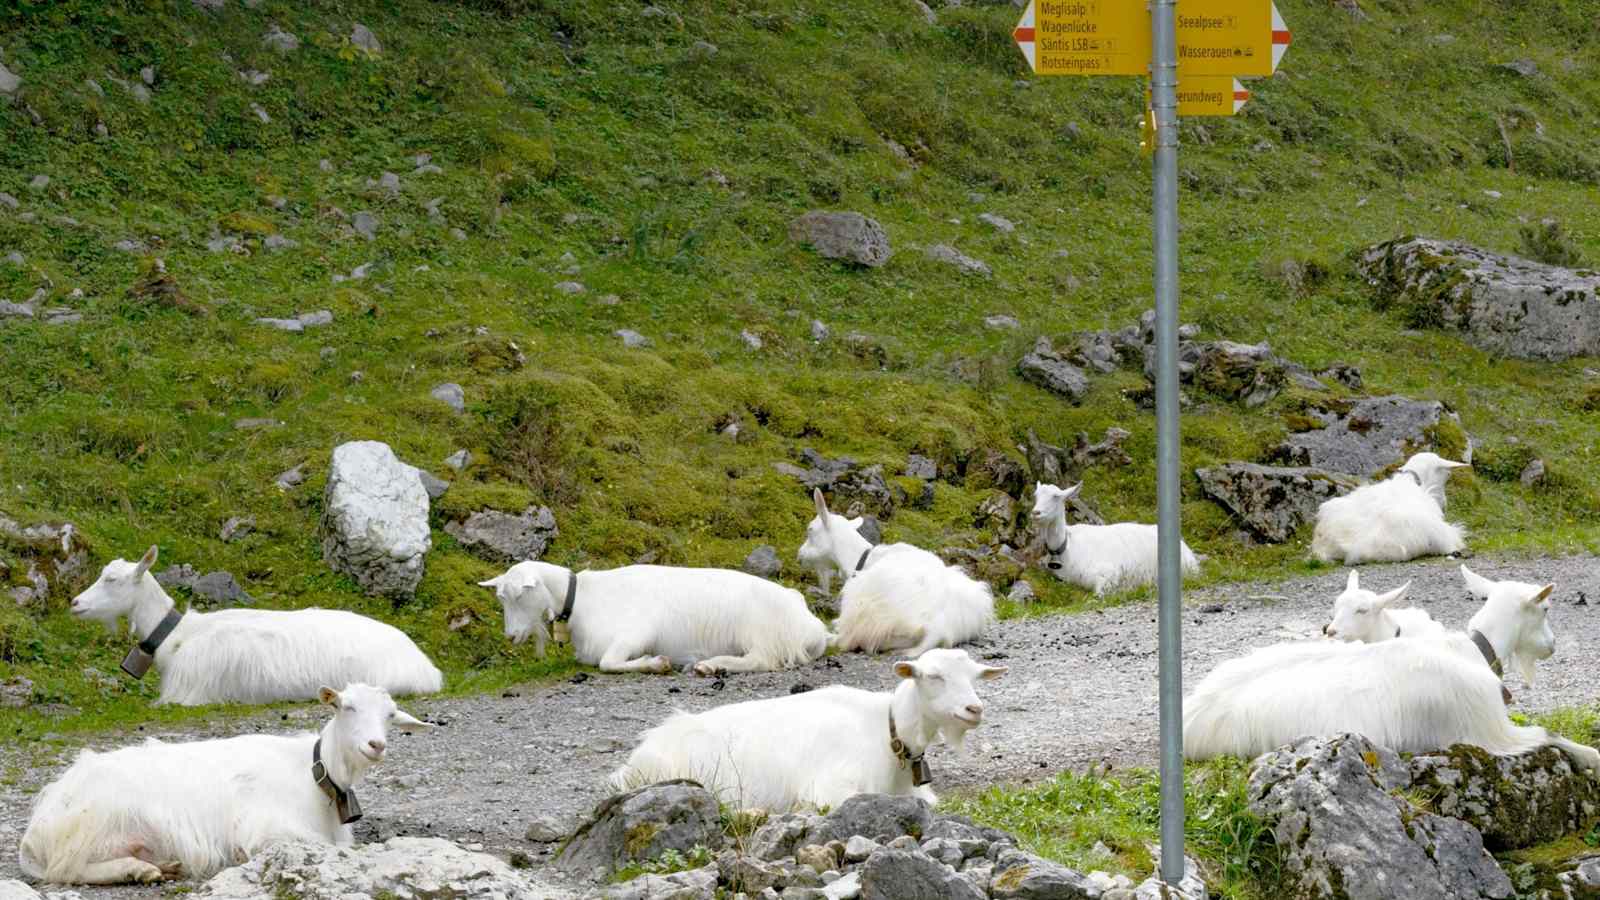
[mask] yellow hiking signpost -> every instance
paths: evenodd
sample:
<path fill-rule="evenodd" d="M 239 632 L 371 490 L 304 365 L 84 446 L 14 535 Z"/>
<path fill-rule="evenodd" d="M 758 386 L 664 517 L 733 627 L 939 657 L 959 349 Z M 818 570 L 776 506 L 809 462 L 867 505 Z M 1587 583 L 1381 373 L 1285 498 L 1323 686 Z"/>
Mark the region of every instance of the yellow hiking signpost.
<path fill-rule="evenodd" d="M 1152 159 L 1156 451 L 1160 820 L 1159 881 L 1175 889 L 1185 880 L 1182 662 L 1180 416 L 1178 358 L 1178 117 L 1235 115 L 1251 96 L 1236 77 L 1269 76 L 1276 70 L 1291 37 L 1272 0 L 1183 0 L 1180 13 L 1177 0 L 1030 0 L 1013 36 L 1036 75 L 1149 75 L 1150 87 L 1141 126 L 1141 147 Z"/>

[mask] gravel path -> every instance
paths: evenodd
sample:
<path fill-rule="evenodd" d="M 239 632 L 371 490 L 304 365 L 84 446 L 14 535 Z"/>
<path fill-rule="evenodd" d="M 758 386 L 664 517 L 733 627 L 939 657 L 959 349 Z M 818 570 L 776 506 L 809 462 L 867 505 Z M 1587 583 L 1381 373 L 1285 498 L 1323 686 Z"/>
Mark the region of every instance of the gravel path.
<path fill-rule="evenodd" d="M 444 726 L 422 736 L 395 735 L 388 760 L 360 790 L 367 817 L 356 829 L 361 841 L 418 833 L 480 844 L 503 855 L 518 849 L 540 860 L 549 848 L 524 841 L 527 824 L 538 815 L 574 822 L 603 798 L 602 776 L 622 763 L 637 733 L 675 708 L 699 711 L 722 703 L 785 694 L 798 685 L 846 684 L 883 690 L 893 683 L 888 661 L 855 654 L 784 672 L 733 676 L 722 682 L 679 675 L 666 677 L 583 674 L 559 684 L 508 691 L 504 695 L 402 703 L 409 711 Z M 1107 760 L 1118 766 L 1154 766 L 1156 738 L 1156 640 L 1154 604 L 1141 603 L 1070 616 L 1052 616 L 1003 622 L 972 653 L 1010 666 L 1008 676 L 980 688 L 989 708 L 983 726 L 972 734 L 968 759 L 941 747 L 930 754 L 940 792 L 999 782 L 1024 782 Z M 1191 685 L 1218 662 L 1247 649 L 1318 631 L 1345 581 L 1345 569 L 1273 585 L 1234 584 L 1194 592 L 1186 600 L 1184 678 Z M 1600 657 L 1591 651 L 1600 635 L 1600 561 L 1592 556 L 1545 560 L 1473 560 L 1473 569 L 1488 577 L 1557 583 L 1551 619 L 1560 643 L 1556 655 L 1541 664 L 1538 688 L 1525 690 L 1511 678 L 1517 708 L 1527 712 L 1594 702 L 1600 693 Z M 1383 592 L 1413 578 L 1412 600 L 1451 627 L 1462 627 L 1478 605 L 1467 598 L 1452 560 L 1367 567 L 1364 586 Z M 18 877 L 15 852 L 33 794 L 66 762 L 35 764 L 35 748 L 0 747 L 0 770 L 10 776 L 0 788 L 0 878 Z M 286 713 L 265 714 L 159 736 L 175 738 L 319 728 L 321 709 L 311 705 Z M 86 900 L 160 896 L 160 888 L 83 889 Z M 144 734 L 107 734 L 84 742 L 97 748 L 121 745 Z"/>

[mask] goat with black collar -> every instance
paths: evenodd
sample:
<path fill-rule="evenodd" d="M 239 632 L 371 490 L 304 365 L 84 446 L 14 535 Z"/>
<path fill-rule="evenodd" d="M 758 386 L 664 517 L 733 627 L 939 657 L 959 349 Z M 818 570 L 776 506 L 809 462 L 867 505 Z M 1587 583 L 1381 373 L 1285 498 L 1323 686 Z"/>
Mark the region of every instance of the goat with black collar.
<path fill-rule="evenodd" d="M 1426 556 L 1453 554 L 1465 549 L 1463 528 L 1444 520 L 1445 486 L 1453 470 L 1469 465 L 1426 452 L 1411 456 L 1391 477 L 1324 502 L 1319 506 L 1312 544 L 1312 556 L 1322 561 L 1355 565 L 1368 562 L 1399 562 Z"/>
<path fill-rule="evenodd" d="M 1063 489 L 1053 484 L 1038 482 L 1035 489 L 1035 502 L 1031 516 L 1045 551 L 1044 566 L 1060 580 L 1091 589 L 1098 595 L 1155 583 L 1157 574 L 1157 530 L 1155 525 L 1129 522 L 1101 525 L 1067 523 L 1065 503 L 1080 494 L 1082 483 Z M 1181 546 L 1181 569 L 1184 576 L 1198 573 L 1201 559 L 1184 542 Z"/>

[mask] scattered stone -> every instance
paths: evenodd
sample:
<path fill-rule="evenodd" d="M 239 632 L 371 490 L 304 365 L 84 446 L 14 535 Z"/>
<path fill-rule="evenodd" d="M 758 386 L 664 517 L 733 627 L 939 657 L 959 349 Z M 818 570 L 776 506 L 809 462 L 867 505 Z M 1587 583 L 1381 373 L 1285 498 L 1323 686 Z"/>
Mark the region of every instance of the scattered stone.
<path fill-rule="evenodd" d="M 497 510 L 481 510 L 473 513 L 463 521 L 446 522 L 444 530 L 461 544 L 463 548 L 483 558 L 501 562 L 515 562 L 540 559 L 559 532 L 554 515 L 548 507 L 530 506 L 520 514 L 515 515 Z"/>
<path fill-rule="evenodd" d="M 854 515 L 867 511 L 886 517 L 892 514 L 896 505 L 895 497 L 884 478 L 882 465 L 862 466 L 848 456 L 830 460 L 808 447 L 802 449 L 799 458 L 804 467 L 782 462 L 773 464 L 775 469 L 798 480 L 804 487 L 808 496 L 814 488 L 832 494 L 835 503 L 846 503 L 858 508 L 849 514 Z"/>
<path fill-rule="evenodd" d="M 765 861 L 730 850 L 717 855 L 716 865 L 720 883 L 736 894 L 745 896 L 760 895 L 766 891 L 777 890 L 786 886 L 793 873 L 784 863 Z"/>
<path fill-rule="evenodd" d="M 717 46 L 709 42 L 702 40 L 697 40 L 692 43 L 688 54 L 693 58 L 704 60 L 708 60 L 716 56 L 719 51 Z"/>
<path fill-rule="evenodd" d="M 140 74 L 141 79 L 146 86 L 154 86 L 156 72 L 152 66 L 141 67 Z"/>
<path fill-rule="evenodd" d="M 434 387 L 429 393 L 432 398 L 448 405 L 454 412 L 461 413 L 465 411 L 465 400 L 464 391 L 460 384 L 452 383 L 444 383 Z"/>
<path fill-rule="evenodd" d="M 0 63 L 0 94 L 13 95 L 19 90 L 22 83 L 21 77 L 12 72 L 2 63 Z"/>
<path fill-rule="evenodd" d="M 355 23 L 349 38 L 352 45 L 371 54 L 376 55 L 382 52 L 381 44 L 371 30 L 361 23 Z"/>
<path fill-rule="evenodd" d="M 955 266 L 964 274 L 981 276 L 987 278 L 992 276 L 992 271 L 986 263 L 965 255 L 950 245 L 938 244 L 926 248 L 925 255 L 935 261 Z"/>
<path fill-rule="evenodd" d="M 795 852 L 795 858 L 798 865 L 807 865 L 819 874 L 836 869 L 840 864 L 840 859 L 831 846 L 812 844 L 798 848 Z"/>
<path fill-rule="evenodd" d="M 274 479 L 274 483 L 278 488 L 285 490 L 295 487 L 304 482 L 303 463 L 280 473 Z"/>
<path fill-rule="evenodd" d="M 663 875 L 649 874 L 606 887 L 600 896 L 606 900 L 716 900 L 719 869 L 714 864 L 700 868 Z"/>
<path fill-rule="evenodd" d="M 32 702 L 34 683 L 22 675 L 15 675 L 0 683 L 0 708 L 7 708 L 20 709 L 28 707 Z M 0 881 L 0 887 L 5 884 Z"/>
<path fill-rule="evenodd" d="M 300 333 L 308 328 L 324 326 L 332 323 L 333 319 L 331 311 L 327 310 L 319 310 L 311 312 L 298 314 L 295 318 L 290 319 L 272 318 L 257 318 L 255 323 L 294 333 Z"/>
<path fill-rule="evenodd" d="M 1037 598 L 1036 592 L 1026 580 L 1018 580 L 1012 586 L 1007 595 L 1007 600 L 1020 605 L 1026 605 L 1034 602 Z"/>
<path fill-rule="evenodd" d="M 1310 466 L 1363 477 L 1374 477 L 1419 451 L 1431 451 L 1456 459 L 1467 450 L 1465 432 L 1461 430 L 1459 417 L 1437 401 L 1414 401 L 1401 396 L 1366 397 L 1347 404 L 1331 404 L 1327 410 L 1313 408 L 1305 410 L 1306 423 L 1323 426 L 1293 433 L 1268 453 L 1271 461 L 1293 466 Z"/>
<path fill-rule="evenodd" d="M 271 77 L 270 73 L 253 69 L 248 70 L 243 70 L 238 72 L 240 79 L 250 86 L 254 87 L 258 87 L 267 83 Z"/>
<path fill-rule="evenodd" d="M 1363 379 L 1360 369 L 1353 365 L 1341 363 L 1336 364 L 1316 374 L 1318 378 L 1329 380 L 1341 385 L 1351 390 L 1361 390 L 1363 386 Z"/>
<path fill-rule="evenodd" d="M 25 265 L 26 260 L 23 254 L 19 251 L 9 251 L 4 258 L 6 262 L 14 266 L 20 267 Z"/>
<path fill-rule="evenodd" d="M 987 894 L 951 868 L 921 853 L 898 849 L 883 849 L 873 854 L 862 868 L 860 874 L 861 900 L 903 900 L 907 898 L 939 898 L 943 900 L 986 900 Z"/>
<path fill-rule="evenodd" d="M 1539 74 L 1539 68 L 1536 62 L 1527 58 L 1520 58 L 1509 62 L 1501 64 L 1500 68 L 1525 78 L 1533 78 Z"/>
<path fill-rule="evenodd" d="M 331 173 L 334 171 L 334 167 L 329 159 L 324 158 L 319 160 L 318 166 L 320 171 L 324 173 Z"/>
<path fill-rule="evenodd" d="M 892 254 L 889 239 L 881 225 L 874 220 L 855 212 L 838 212 L 813 210 L 792 221 L 789 226 L 789 236 L 792 241 L 808 244 L 823 258 L 844 260 L 858 265 L 875 268 L 883 266 Z"/>
<path fill-rule="evenodd" d="M 990 893 L 997 900 L 1004 898 L 1017 898 L 1021 900 L 1045 900 L 1049 898 L 1095 898 L 1099 891 L 1086 876 L 1058 864 L 1016 849 L 1006 849 L 996 859 L 991 876 Z"/>
<path fill-rule="evenodd" d="M 401 600 L 410 600 L 423 574 L 425 554 L 432 545 L 428 521 L 429 501 L 416 469 L 399 461 L 387 444 L 375 441 L 357 441 L 343 444 L 334 449 L 326 489 L 321 528 L 324 561 L 335 571 L 350 575 L 366 593 Z"/>
<path fill-rule="evenodd" d="M 247 417 L 235 420 L 234 425 L 235 430 L 256 430 L 281 426 L 284 422 L 268 417 Z"/>
<path fill-rule="evenodd" d="M 616 337 L 620 338 L 624 346 L 630 348 L 643 348 L 651 346 L 650 342 L 646 337 L 639 333 L 630 329 L 619 329 L 613 332 Z"/>
<path fill-rule="evenodd" d="M 375 187 L 392 197 L 398 195 L 401 189 L 401 182 L 398 174 L 390 171 L 384 171 L 376 182 L 369 181 L 369 187 Z"/>
<path fill-rule="evenodd" d="M 813 319 L 809 328 L 812 340 L 819 343 L 827 340 L 830 335 L 830 331 L 827 325 L 819 320 Z"/>
<path fill-rule="evenodd" d="M 1241 401 L 1247 409 L 1258 407 L 1273 399 L 1287 386 L 1288 374 L 1283 363 L 1272 351 L 1268 344 L 1248 345 L 1227 341 L 1188 344 L 1195 354 L 1187 379 L 1180 363 L 1180 379 L 1224 399 Z M 1146 366 L 1147 377 L 1154 383 L 1154 356 L 1153 347 Z M 1180 346 L 1180 358 L 1188 356 Z"/>
<path fill-rule="evenodd" d="M 345 900 L 356 897 L 450 898 L 454 900 L 499 900 L 550 896 L 550 892 L 493 855 L 471 850 L 437 837 L 394 837 L 387 841 L 344 847 L 329 844 L 288 842 L 273 844 L 258 851 L 246 864 L 220 872 L 192 895 L 197 900 L 239 900 L 245 898 L 295 897 L 299 900 Z"/>
<path fill-rule="evenodd" d="M 188 563 L 169 567 L 154 576 L 159 584 L 166 588 L 181 588 L 189 592 L 202 606 L 227 607 L 253 603 L 254 599 L 245 592 L 231 573 L 224 571 L 215 571 L 201 574 Z"/>
<path fill-rule="evenodd" d="M 1485 849 L 1479 832 L 1466 822 L 1415 809 L 1404 799 L 1391 795 L 1409 785 L 1409 773 L 1398 755 L 1355 734 L 1305 739 L 1256 759 L 1249 783 L 1250 810 L 1271 828 L 1285 858 L 1282 873 L 1289 896 L 1310 898 L 1342 895 L 1380 900 L 1504 900 L 1516 894 L 1509 879 Z"/>
<path fill-rule="evenodd" d="M 1046 389 L 1077 405 L 1089 390 L 1088 378 L 1084 372 L 1057 353 L 1047 337 L 1039 337 L 1033 350 L 1019 361 L 1017 369 L 1023 379 Z"/>
<path fill-rule="evenodd" d="M 219 538 L 224 542 L 232 542 L 243 539 L 255 530 L 255 519 L 251 516 L 231 517 L 224 522 L 219 533 Z"/>
<path fill-rule="evenodd" d="M 1132 894 L 1131 900 L 1205 900 L 1209 896 L 1205 885 L 1200 876 L 1198 866 L 1191 857 L 1184 856 L 1184 873 L 1179 885 L 1173 886 L 1160 880 L 1159 873 L 1140 884 Z M 1159 858 L 1158 848 L 1153 848 L 1152 858 Z"/>
<path fill-rule="evenodd" d="M 359 211 L 353 216 L 352 226 L 357 233 L 368 241 L 374 240 L 379 227 L 378 219 L 369 211 Z"/>
<path fill-rule="evenodd" d="M 468 239 L 467 233 L 462 229 L 458 227 L 452 227 L 448 232 L 452 238 L 458 241 L 464 241 Z"/>
<path fill-rule="evenodd" d="M 938 21 L 936 13 L 922 0 L 912 0 L 913 5 L 921 15 L 926 23 L 930 25 L 936 25 Z"/>
<path fill-rule="evenodd" d="M 752 331 L 746 329 L 741 331 L 740 338 L 747 348 L 753 351 L 762 349 L 764 345 L 762 338 Z"/>
<path fill-rule="evenodd" d="M 937 465 L 934 460 L 929 457 L 914 453 L 909 455 L 904 473 L 907 477 L 916 478 L 925 481 L 933 481 L 938 477 Z"/>
<path fill-rule="evenodd" d="M 869 835 L 891 838 L 909 834 L 925 835 L 934 821 L 928 803 L 919 798 L 901 795 L 859 794 L 847 799 L 826 815 L 810 822 L 802 842 L 821 844 L 834 840 L 846 841 L 851 837 Z"/>
<path fill-rule="evenodd" d="M 299 245 L 297 241 L 279 234 L 272 234 L 263 239 L 263 247 L 268 250 L 274 251 L 298 248 Z"/>
<path fill-rule="evenodd" d="M 881 848 L 880 844 L 873 840 L 861 835 L 850 836 L 845 842 L 841 858 L 845 863 L 858 863 L 864 861 Z"/>
<path fill-rule="evenodd" d="M 14 210 L 19 207 L 19 202 L 16 197 L 8 193 L 0 192 L 0 205 Z"/>
<path fill-rule="evenodd" d="M 686 853 L 698 846 L 718 850 L 723 843 L 718 804 L 711 794 L 694 782 L 679 780 L 659 783 L 611 797 L 599 803 L 591 819 L 579 827 L 554 861 L 562 871 L 587 876 L 597 869 L 609 872 L 629 863 L 654 859 L 669 850 Z"/>
<path fill-rule="evenodd" d="M 51 182 L 50 176 L 43 174 L 37 174 L 30 179 L 29 184 L 30 189 L 37 192 L 41 192 L 45 190 Z"/>
<path fill-rule="evenodd" d="M 1348 493 L 1361 483 L 1358 478 L 1314 467 L 1275 467 L 1246 462 L 1233 462 L 1194 471 L 1203 491 L 1232 514 L 1259 540 L 1274 543 L 1288 542 L 1302 524 L 1314 521 L 1319 507 L 1326 500 Z"/>
<path fill-rule="evenodd" d="M 1529 462 L 1520 474 L 1519 479 L 1521 484 L 1526 487 L 1536 487 L 1545 481 L 1547 473 L 1545 462 L 1541 459 L 1536 458 Z"/>
<path fill-rule="evenodd" d="M 1359 267 L 1377 292 L 1380 304 L 1402 310 L 1410 323 L 1459 330 L 1469 342 L 1493 354 L 1522 359 L 1553 361 L 1600 354 L 1600 272 L 1569 269 L 1487 251 L 1466 243 L 1422 238 L 1403 238 L 1379 244 L 1364 252 Z"/>
<path fill-rule="evenodd" d="M 262 124 L 270 124 L 272 120 L 269 114 L 260 104 L 252 102 L 250 105 L 251 110 Z"/>
<path fill-rule="evenodd" d="M 978 220 L 983 222 L 989 225 L 999 232 L 1007 234 L 1013 233 L 1016 227 L 1014 223 L 1007 219 L 996 214 L 990 213 L 982 213 L 977 216 Z"/>
<path fill-rule="evenodd" d="M 756 829 L 746 844 L 745 852 L 759 859 L 774 860 L 795 855 L 801 840 L 814 818 L 795 813 L 788 813 L 770 818 Z"/>
<path fill-rule="evenodd" d="M 1496 756 L 1476 746 L 1458 744 L 1445 751 L 1415 755 L 1409 760 L 1410 790 L 1429 799 L 1429 810 L 1467 822 L 1482 834 L 1484 845 L 1492 852 L 1516 850 L 1553 842 L 1587 827 L 1600 809 L 1600 782 L 1574 767 L 1570 758 L 1558 748 L 1549 746 L 1516 756 Z"/>
<path fill-rule="evenodd" d="M 575 295 L 585 293 L 587 289 L 582 283 L 574 281 L 563 281 L 557 283 L 553 286 L 556 291 L 564 294 Z"/>
<path fill-rule="evenodd" d="M 762 578 L 775 579 L 781 571 L 782 565 L 775 548 L 769 545 L 763 545 L 757 547 L 746 557 L 741 566 L 742 571 Z"/>
<path fill-rule="evenodd" d="M 525 840 L 536 843 L 557 843 L 565 839 L 572 832 L 570 828 L 552 816 L 542 815 L 536 817 L 529 825 L 525 834 Z"/>
<path fill-rule="evenodd" d="M 436 500 L 445 494 L 451 483 L 443 480 L 424 470 L 419 470 L 419 476 L 430 500 Z"/>
<path fill-rule="evenodd" d="M 1008 315 L 991 315 L 985 317 L 983 321 L 985 326 L 992 330 L 1015 330 L 1020 328 L 1020 323 L 1015 317 Z"/>
<path fill-rule="evenodd" d="M 444 460 L 445 464 L 458 472 L 463 471 L 470 463 L 472 459 L 472 454 L 467 449 L 463 448 L 457 450 Z"/>

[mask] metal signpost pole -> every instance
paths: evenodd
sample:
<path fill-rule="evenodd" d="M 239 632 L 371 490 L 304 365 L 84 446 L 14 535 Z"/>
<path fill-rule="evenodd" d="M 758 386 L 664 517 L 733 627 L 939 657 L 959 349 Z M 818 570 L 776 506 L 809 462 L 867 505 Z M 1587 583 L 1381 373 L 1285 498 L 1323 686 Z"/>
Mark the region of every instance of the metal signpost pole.
<path fill-rule="evenodd" d="M 1155 288 L 1158 556 L 1159 686 L 1161 847 L 1160 876 L 1168 884 L 1178 886 L 1184 875 L 1184 814 L 1182 738 L 1180 525 L 1178 335 L 1177 119 L 1176 0 L 1152 0 L 1152 109 L 1155 128 L 1153 162 Z"/>

